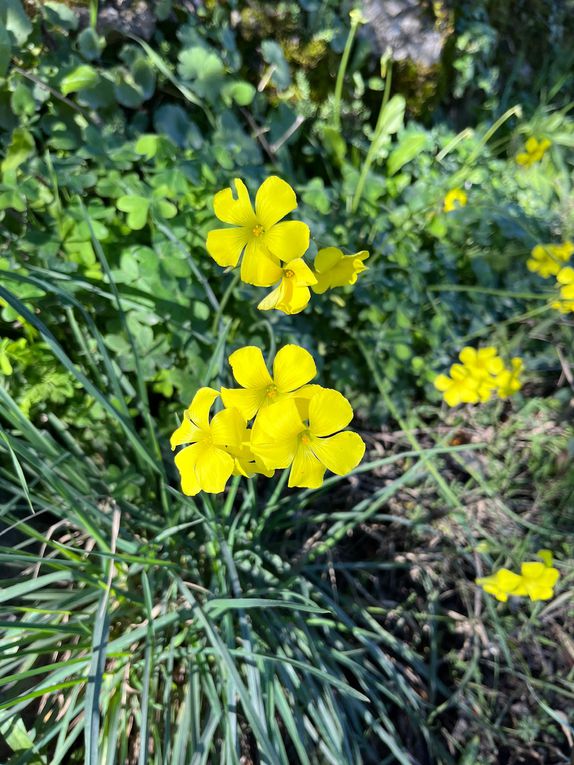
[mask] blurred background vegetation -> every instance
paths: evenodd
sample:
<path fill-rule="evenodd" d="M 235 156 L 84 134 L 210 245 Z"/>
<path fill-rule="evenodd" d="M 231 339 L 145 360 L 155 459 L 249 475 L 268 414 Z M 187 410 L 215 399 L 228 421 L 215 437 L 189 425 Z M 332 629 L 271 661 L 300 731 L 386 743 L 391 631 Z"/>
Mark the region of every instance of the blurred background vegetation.
<path fill-rule="evenodd" d="M 572 239 L 574 3 L 569 0 L 449 0 L 249 2 L 92 2 L 83 4 L 2 0 L 0 7 L 0 566 L 7 583 L 0 596 L 3 657 L 0 661 L 0 730 L 6 743 L 2 761 L 14 763 L 462 763 L 569 763 L 573 740 L 572 549 L 574 478 L 572 319 L 548 308 L 549 286 L 524 265 L 534 244 Z M 235 485 L 221 503 L 181 496 L 166 440 L 199 385 L 231 383 L 225 359 L 239 345 L 258 344 L 267 356 L 287 341 L 306 346 L 317 359 L 321 381 L 348 395 L 369 448 L 365 466 L 349 479 L 327 481 L 322 491 L 289 493 L 272 481 Z M 204 250 L 205 235 L 214 225 L 212 195 L 240 176 L 252 190 L 271 172 L 293 184 L 313 239 L 311 250 L 329 245 L 372 253 L 355 287 L 314 297 L 308 310 L 295 317 L 262 315 L 255 307 L 262 294 L 218 269 Z M 447 412 L 432 384 L 465 344 L 483 343 L 526 360 L 526 384 L 512 401 Z M 548 604 L 499 604 L 478 594 L 472 580 L 495 566 L 516 564 L 545 546 L 554 550 L 562 574 L 560 594 Z M 514 159 L 530 135 L 553 141 L 543 161 L 525 170 Z M 443 196 L 455 186 L 466 189 L 468 205 L 445 214 Z"/>

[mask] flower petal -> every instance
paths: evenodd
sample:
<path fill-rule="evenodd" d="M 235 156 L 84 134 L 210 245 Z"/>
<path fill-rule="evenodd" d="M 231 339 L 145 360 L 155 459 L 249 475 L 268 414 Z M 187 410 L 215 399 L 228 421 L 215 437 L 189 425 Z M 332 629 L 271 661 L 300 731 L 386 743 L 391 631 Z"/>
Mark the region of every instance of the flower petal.
<path fill-rule="evenodd" d="M 308 446 L 299 443 L 291 468 L 288 484 L 289 487 L 319 488 L 322 484 L 325 471 L 325 468 L 313 453 Z"/>
<path fill-rule="evenodd" d="M 197 426 L 193 424 L 186 415 L 179 427 L 175 430 L 170 439 L 170 445 L 172 450 L 181 445 L 196 442 L 200 439 L 203 433 Z"/>
<path fill-rule="evenodd" d="M 286 283 L 284 279 L 282 279 L 278 287 L 276 288 L 261 300 L 257 306 L 258 310 L 269 310 L 276 309 L 281 302 L 286 298 Z"/>
<path fill-rule="evenodd" d="M 306 384 L 317 375 L 317 369 L 312 355 L 305 349 L 295 345 L 290 344 L 281 348 L 276 355 L 273 366 L 273 376 L 275 384 L 280 392 L 290 392 L 295 390 Z"/>
<path fill-rule="evenodd" d="M 226 229 L 216 229 L 209 232 L 206 241 L 206 248 L 211 256 L 220 267 L 236 266 L 240 256 L 249 239 L 249 233 L 248 229 L 242 228 L 228 228 Z"/>
<path fill-rule="evenodd" d="M 310 231 L 308 226 L 304 223 L 300 221 L 287 221 L 274 225 L 271 229 L 267 230 L 263 238 L 266 246 L 270 251 L 274 255 L 284 262 L 289 262 L 295 259 L 302 257 L 309 247 Z"/>
<path fill-rule="evenodd" d="M 233 472 L 235 464 L 233 457 L 223 450 L 214 446 L 202 449 L 198 456 L 195 469 L 198 482 L 202 490 L 211 493 L 219 493 L 223 491 L 228 480 Z"/>
<path fill-rule="evenodd" d="M 286 182 L 276 176 L 271 176 L 262 183 L 256 195 L 256 200 L 255 205 L 257 220 L 265 230 L 268 230 L 289 213 L 297 207 L 297 201 L 295 193 L 291 186 Z"/>
<path fill-rule="evenodd" d="M 269 406 L 260 411 L 253 426 L 251 440 L 251 449 L 254 454 L 259 457 L 268 468 L 284 468 L 289 466 L 293 459 L 298 443 L 298 436 L 305 428 L 302 422 L 295 403 L 289 399 Z"/>
<path fill-rule="evenodd" d="M 346 431 L 330 437 L 322 438 L 312 437 L 311 442 L 311 448 L 318 459 L 332 472 L 338 475 L 345 475 L 355 468 L 363 458 L 365 451 L 365 444 L 358 434 L 350 431 Z"/>
<path fill-rule="evenodd" d="M 194 444 L 178 452 L 175 456 L 174 460 L 181 477 L 181 482 L 182 492 L 188 496 L 193 496 L 200 492 L 201 488 L 197 479 L 195 469 L 198 457 L 203 448 L 201 444 Z"/>
<path fill-rule="evenodd" d="M 250 239 L 245 249 L 241 265 L 241 278 L 243 282 L 256 286 L 268 287 L 278 282 L 282 275 L 282 270 L 280 266 L 278 258 L 271 253 L 262 242 L 257 239 Z"/>
<path fill-rule="evenodd" d="M 318 251 L 314 261 L 314 267 L 315 271 L 321 274 L 326 272 L 332 269 L 344 256 L 341 250 L 335 247 L 327 247 Z"/>
<path fill-rule="evenodd" d="M 235 389 L 221 388 L 221 398 L 226 409 L 234 408 L 238 410 L 246 421 L 248 421 L 253 418 L 264 402 L 266 398 L 266 393 L 264 389 L 260 388 Z"/>
<path fill-rule="evenodd" d="M 289 262 L 284 270 L 288 270 L 294 273 L 292 280 L 297 287 L 314 285 L 317 281 L 317 280 L 311 269 L 302 258 L 298 258 Z"/>
<path fill-rule="evenodd" d="M 229 357 L 229 362 L 235 379 L 242 387 L 260 390 L 272 385 L 273 381 L 265 363 L 261 350 L 255 346 L 245 346 L 233 352 Z"/>
<path fill-rule="evenodd" d="M 210 430 L 214 445 L 220 447 L 225 447 L 233 453 L 239 451 L 246 438 L 247 429 L 245 420 L 240 412 L 237 408 L 226 408 L 215 415 L 212 419 L 210 425 Z"/>
<path fill-rule="evenodd" d="M 202 387 L 196 393 L 186 413 L 193 423 L 203 430 L 208 430 L 209 424 L 209 412 L 214 402 L 219 395 L 217 390 L 207 387 Z"/>
<path fill-rule="evenodd" d="M 343 429 L 350 423 L 353 417 L 353 410 L 347 399 L 340 392 L 330 389 L 323 389 L 311 398 L 309 406 L 309 429 L 314 436 L 327 436 Z"/>
<path fill-rule="evenodd" d="M 224 222 L 252 229 L 257 223 L 256 217 L 251 204 L 248 191 L 245 185 L 241 179 L 234 179 L 235 191 L 235 197 L 231 186 L 215 194 L 214 199 L 214 212 L 218 219 Z"/>
<path fill-rule="evenodd" d="M 276 309 L 281 311 L 288 315 L 293 315 L 299 313 L 308 305 L 311 293 L 307 286 L 299 287 L 294 284 L 292 279 L 287 280 L 283 280 L 284 286 L 282 298 L 276 304 Z"/>

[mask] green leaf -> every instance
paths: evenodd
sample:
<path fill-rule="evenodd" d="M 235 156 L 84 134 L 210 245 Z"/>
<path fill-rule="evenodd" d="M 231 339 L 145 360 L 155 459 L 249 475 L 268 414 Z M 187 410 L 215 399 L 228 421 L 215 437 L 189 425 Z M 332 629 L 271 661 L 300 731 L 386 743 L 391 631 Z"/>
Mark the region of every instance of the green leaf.
<path fill-rule="evenodd" d="M 35 143 L 32 135 L 29 131 L 22 127 L 18 127 L 13 131 L 11 141 L 7 151 L 6 156 L 1 165 L 2 173 L 17 168 L 31 156 L 35 150 Z"/>
<path fill-rule="evenodd" d="M 256 88 L 248 82 L 242 81 L 236 81 L 225 84 L 221 89 L 221 95 L 226 104 L 230 105 L 232 101 L 241 106 L 246 106 L 251 104 L 256 93 Z"/>
<path fill-rule="evenodd" d="M 278 90 L 284 90 L 290 86 L 292 80 L 289 65 L 283 53 L 281 46 L 276 42 L 272 40 L 264 40 L 261 45 L 261 49 L 264 60 L 273 67 L 273 71 L 271 80 Z"/>
<path fill-rule="evenodd" d="M 32 25 L 24 9 L 20 0 L 3 0 L 0 4 L 0 20 L 4 24 L 5 28 L 14 38 L 15 43 L 20 46 L 24 44 L 32 31 Z"/>
<path fill-rule="evenodd" d="M 79 22 L 78 16 L 73 10 L 63 3 L 50 0 L 42 4 L 42 11 L 47 21 L 54 26 L 69 31 L 77 29 Z"/>
<path fill-rule="evenodd" d="M 393 175 L 406 164 L 411 161 L 424 150 L 427 144 L 427 137 L 426 133 L 419 132 L 405 136 L 391 153 L 388 159 L 387 166 L 388 175 Z"/>
<path fill-rule="evenodd" d="M 72 92 L 90 88 L 95 86 L 99 78 L 98 73 L 91 65 L 81 65 L 64 77 L 60 85 L 61 92 L 66 95 Z"/>
<path fill-rule="evenodd" d="M 0 733 L 3 739 L 13 752 L 23 752 L 32 749 L 34 745 L 34 739 L 28 732 L 22 720 L 19 716 L 10 716 L 0 724 Z M 34 755 L 31 760 L 28 756 L 26 762 L 30 765 L 44 765 L 45 761 L 40 755 Z"/>
<path fill-rule="evenodd" d="M 79 34 L 77 41 L 79 51 L 84 58 L 90 61 L 98 59 L 105 45 L 105 39 L 99 36 L 93 28 L 88 27 Z"/>
<path fill-rule="evenodd" d="M 160 138 L 154 134 L 143 134 L 138 140 L 135 145 L 135 150 L 137 154 L 144 155 L 147 159 L 151 159 L 156 155 Z"/>
<path fill-rule="evenodd" d="M 18 117 L 24 117 L 33 115 L 36 110 L 36 103 L 31 90 L 28 86 L 23 83 L 19 83 L 13 92 L 10 101 L 12 110 Z"/>
<path fill-rule="evenodd" d="M 338 129 L 332 126 L 324 125 L 322 131 L 323 144 L 325 148 L 335 159 L 339 165 L 342 163 L 346 154 L 346 142 Z"/>
<path fill-rule="evenodd" d="M 377 138 L 381 138 L 398 132 L 403 125 L 406 105 L 405 98 L 399 94 L 395 94 L 382 109 L 377 123 L 376 132 Z"/>
<path fill-rule="evenodd" d="M 144 197 L 135 195 L 126 195 L 119 198 L 116 203 L 117 208 L 123 212 L 128 213 L 127 220 L 127 225 L 133 230 L 140 230 L 146 225 L 150 204 L 150 200 Z"/>
<path fill-rule="evenodd" d="M 8 70 L 11 58 L 11 43 L 10 36 L 4 25 L 0 22 L 0 77 L 4 77 Z"/>
<path fill-rule="evenodd" d="M 179 56 L 178 73 L 182 79 L 189 81 L 191 89 L 199 95 L 213 100 L 217 93 L 225 73 L 225 68 L 220 58 L 214 52 L 208 51 L 198 45 L 180 52 Z"/>
<path fill-rule="evenodd" d="M 154 207 L 154 211 L 158 213 L 162 217 L 168 219 L 175 217 L 177 214 L 177 207 L 172 203 L 167 200 L 163 199 L 155 200 Z"/>

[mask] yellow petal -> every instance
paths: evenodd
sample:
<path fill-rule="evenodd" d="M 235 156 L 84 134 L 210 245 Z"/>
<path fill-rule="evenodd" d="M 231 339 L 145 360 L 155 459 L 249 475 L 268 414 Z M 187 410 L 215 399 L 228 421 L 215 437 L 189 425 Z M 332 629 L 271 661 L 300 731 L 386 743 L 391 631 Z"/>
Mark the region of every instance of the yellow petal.
<path fill-rule="evenodd" d="M 346 431 L 330 437 L 321 438 L 311 437 L 311 448 L 318 459 L 332 472 L 338 475 L 345 475 L 355 468 L 363 458 L 365 451 L 365 444 L 358 434 L 350 431 Z"/>
<path fill-rule="evenodd" d="M 235 195 L 230 187 L 227 188 L 215 194 L 214 201 L 214 212 L 218 219 L 224 222 L 252 229 L 257 223 L 253 209 L 250 200 L 248 191 L 242 180 L 238 179 L 234 179 L 235 191 Z"/>
<path fill-rule="evenodd" d="M 248 229 L 242 228 L 229 228 L 227 229 L 216 229 L 209 232 L 207 238 L 206 247 L 211 257 L 215 260 L 217 264 L 223 267 L 236 266 L 242 251 L 249 239 L 249 233 Z"/>
<path fill-rule="evenodd" d="M 225 447 L 232 453 L 237 452 L 241 447 L 246 437 L 246 421 L 240 412 L 237 408 L 227 408 L 217 413 L 212 419 L 210 425 L 210 431 L 214 445 L 220 447 Z"/>
<path fill-rule="evenodd" d="M 301 420 L 295 403 L 291 400 L 285 400 L 262 409 L 259 413 L 253 426 L 251 440 L 251 451 L 259 457 L 268 468 L 283 468 L 288 467 L 294 456 L 298 442 L 298 436 L 305 428 Z"/>
<path fill-rule="evenodd" d="M 261 350 L 255 346 L 245 346 L 232 353 L 229 357 L 229 362 L 235 379 L 242 387 L 260 390 L 272 385 L 273 381 L 266 366 Z"/>
<path fill-rule="evenodd" d="M 327 247 L 319 250 L 314 261 L 314 267 L 315 271 L 321 274 L 330 270 L 343 258 L 343 254 L 341 250 L 335 247 Z"/>
<path fill-rule="evenodd" d="M 209 412 L 215 400 L 220 394 L 217 390 L 207 387 L 203 387 L 198 390 L 193 399 L 190 406 L 187 411 L 187 415 L 192 421 L 196 425 L 203 430 L 207 430 L 209 426 Z"/>
<path fill-rule="evenodd" d="M 282 275 L 282 270 L 280 266 L 278 258 L 271 254 L 267 248 L 258 239 L 251 239 L 246 246 L 241 265 L 241 278 L 244 282 L 255 286 L 268 287 L 279 281 Z"/>
<path fill-rule="evenodd" d="M 288 486 L 293 487 L 318 488 L 322 485 L 325 471 L 324 465 L 318 460 L 309 447 L 300 442 L 295 454 L 289 477 Z"/>
<path fill-rule="evenodd" d="M 434 387 L 439 391 L 443 392 L 447 390 L 450 386 L 452 382 L 449 377 L 443 374 L 439 374 L 433 381 Z"/>
<path fill-rule="evenodd" d="M 305 349 L 295 345 L 290 344 L 281 348 L 276 355 L 273 366 L 273 375 L 275 384 L 278 390 L 283 393 L 293 391 L 308 383 L 312 379 L 316 376 L 317 372 L 316 366 L 312 355 Z"/>
<path fill-rule="evenodd" d="M 503 589 L 508 592 L 511 592 L 519 586 L 521 582 L 521 577 L 516 573 L 502 567 L 496 574 L 497 584 Z"/>
<path fill-rule="evenodd" d="M 310 233 L 309 228 L 305 223 L 298 221 L 287 221 L 275 225 L 265 233 L 263 238 L 266 246 L 271 252 L 281 260 L 285 262 L 289 262 L 295 259 L 301 258 L 309 246 Z"/>
<path fill-rule="evenodd" d="M 351 405 L 343 395 L 337 391 L 329 389 L 323 389 L 311 398 L 309 406 L 309 429 L 314 436 L 328 436 L 346 427 L 353 418 L 353 411 Z"/>
<path fill-rule="evenodd" d="M 311 269 L 302 258 L 298 258 L 289 262 L 284 268 L 283 271 L 292 272 L 294 276 L 291 278 L 296 286 L 309 286 L 315 284 L 317 280 Z"/>
<path fill-rule="evenodd" d="M 289 184 L 276 176 L 271 176 L 262 183 L 257 193 L 255 203 L 257 219 L 266 231 L 280 220 L 297 207 L 297 201 L 295 193 Z"/>
<path fill-rule="evenodd" d="M 292 282 L 286 285 L 281 298 L 276 305 L 276 309 L 281 311 L 288 315 L 294 315 L 301 312 L 308 304 L 311 294 L 309 288 L 305 286 L 301 287 L 295 286 Z"/>
<path fill-rule="evenodd" d="M 272 310 L 277 308 L 279 303 L 280 303 L 286 298 L 286 283 L 284 279 L 282 279 L 278 287 L 276 288 L 261 300 L 257 306 L 258 310 Z"/>
<path fill-rule="evenodd" d="M 199 454 L 201 453 L 202 447 L 200 444 L 194 444 L 183 449 L 175 455 L 174 461 L 180 474 L 182 490 L 187 496 L 195 496 L 201 489 L 196 476 L 195 468 Z"/>
<path fill-rule="evenodd" d="M 214 446 L 210 446 L 201 450 L 198 455 L 196 463 L 195 470 L 198 482 L 202 490 L 211 493 L 218 493 L 222 492 L 234 469 L 234 458 L 222 449 Z"/>
<path fill-rule="evenodd" d="M 547 569 L 544 563 L 540 562 L 526 562 L 521 565 L 521 570 L 522 576 L 526 579 L 537 579 L 544 574 Z"/>
<path fill-rule="evenodd" d="M 294 392 L 290 394 L 284 394 L 291 396 L 296 405 L 300 416 L 303 421 L 308 420 L 309 416 L 309 403 L 312 397 L 318 392 L 325 389 L 323 387 L 317 384 L 308 384 L 310 385 L 305 385 Z"/>
<path fill-rule="evenodd" d="M 266 398 L 266 394 L 265 389 L 250 388 L 246 389 L 233 389 L 221 388 L 221 398 L 226 409 L 232 408 L 236 408 L 247 421 L 253 418 L 264 402 Z"/>
<path fill-rule="evenodd" d="M 565 267 L 560 270 L 557 276 L 557 280 L 561 285 L 566 285 L 574 283 L 574 268 L 570 267 Z"/>
<path fill-rule="evenodd" d="M 178 445 L 187 444 L 198 441 L 202 437 L 203 432 L 191 422 L 186 415 L 179 427 L 175 430 L 170 439 L 170 445 L 173 451 Z"/>

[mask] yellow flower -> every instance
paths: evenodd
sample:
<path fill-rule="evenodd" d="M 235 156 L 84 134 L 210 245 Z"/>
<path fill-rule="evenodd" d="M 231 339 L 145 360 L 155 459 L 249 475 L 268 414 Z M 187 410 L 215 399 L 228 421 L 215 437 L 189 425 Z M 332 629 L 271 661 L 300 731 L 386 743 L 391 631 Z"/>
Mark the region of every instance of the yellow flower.
<path fill-rule="evenodd" d="M 519 152 L 516 156 L 516 161 L 520 166 L 529 167 L 533 164 L 540 161 L 543 157 L 547 150 L 551 145 L 551 141 L 548 139 L 543 139 L 539 141 L 534 137 L 530 137 L 525 144 L 524 152 Z"/>
<path fill-rule="evenodd" d="M 444 393 L 443 397 L 448 406 L 455 406 L 461 403 L 475 403 L 488 401 L 495 390 L 502 399 L 521 389 L 521 384 L 518 379 L 523 367 L 522 361 L 518 358 L 512 359 L 511 368 L 507 369 L 494 347 L 488 347 L 477 349 L 470 347 L 464 347 L 459 354 L 459 358 L 462 363 L 453 365 L 450 370 L 450 377 L 443 374 L 438 375 L 434 381 L 435 388 Z"/>
<path fill-rule="evenodd" d="M 557 282 L 560 289 L 559 295 L 560 300 L 552 302 L 551 306 L 563 313 L 574 312 L 574 268 L 570 267 L 566 267 L 561 269 L 557 275 Z"/>
<path fill-rule="evenodd" d="M 535 246 L 531 252 L 531 257 L 527 261 L 527 267 L 531 272 L 538 273 L 541 277 L 546 278 L 550 276 L 557 275 L 562 267 L 562 263 L 567 262 L 574 253 L 574 243 L 567 241 L 561 244 L 540 244 Z"/>
<path fill-rule="evenodd" d="M 479 381 L 473 377 L 470 371 L 462 365 L 458 364 L 453 364 L 450 369 L 450 377 L 441 373 L 435 378 L 434 383 L 435 388 L 443 393 L 443 397 L 445 401 L 449 406 L 454 407 L 461 403 L 478 403 L 480 399 L 478 391 L 479 385 Z"/>
<path fill-rule="evenodd" d="M 484 591 L 495 596 L 499 601 L 507 601 L 509 596 L 527 596 L 533 601 L 550 599 L 554 594 L 553 589 L 560 575 L 557 569 L 553 567 L 553 558 L 551 550 L 543 549 L 536 552 L 543 562 L 525 562 L 521 564 L 521 575 L 517 574 L 505 568 L 501 569 L 490 576 L 477 579 L 476 583 L 482 587 Z"/>
<path fill-rule="evenodd" d="M 522 584 L 522 577 L 506 568 L 502 568 L 490 576 L 479 578 L 474 581 L 486 592 L 495 596 L 497 600 L 505 602 L 508 600 L 508 596 L 518 594 L 516 591 Z"/>
<path fill-rule="evenodd" d="M 518 379 L 524 367 L 522 359 L 515 357 L 511 359 L 511 369 L 504 368 L 495 378 L 496 394 L 502 399 L 509 397 L 520 390 L 522 386 L 522 382 Z"/>
<path fill-rule="evenodd" d="M 261 310 L 277 309 L 287 314 L 297 314 L 305 308 L 310 299 L 309 285 L 314 285 L 317 281 L 313 273 L 302 258 L 298 258 L 289 262 L 283 266 L 280 284 L 271 293 L 261 300 L 257 307 Z"/>
<path fill-rule="evenodd" d="M 311 287 L 316 294 L 322 294 L 332 288 L 355 284 L 359 273 L 368 269 L 363 263 L 369 256 L 368 251 L 361 251 L 353 255 L 344 255 L 342 251 L 334 246 L 318 250 L 314 263 L 314 272 L 317 282 Z"/>
<path fill-rule="evenodd" d="M 345 475 L 358 465 L 365 453 L 365 445 L 360 436 L 352 431 L 339 432 L 349 424 L 353 416 L 352 408 L 344 396 L 336 391 L 322 388 L 310 398 L 307 422 L 303 420 L 294 401 L 289 399 L 277 403 L 261 411 L 253 425 L 252 449 L 269 468 L 286 468 L 291 466 L 288 487 L 317 488 L 321 486 L 326 468 L 339 475 Z"/>
<path fill-rule="evenodd" d="M 180 474 L 182 490 L 186 495 L 193 496 L 203 490 L 209 493 L 218 493 L 223 491 L 228 480 L 236 468 L 235 453 L 241 453 L 245 436 L 245 422 L 238 409 L 226 409 L 217 413 L 210 421 L 209 412 L 215 400 L 219 395 L 218 391 L 204 386 L 197 391 L 190 406 L 185 412 L 183 421 L 170 438 L 170 442 L 172 450 L 181 445 L 189 444 L 175 455 L 175 463 Z"/>
<path fill-rule="evenodd" d="M 553 589 L 557 582 L 560 575 L 558 570 L 552 566 L 553 560 L 552 554 L 550 550 L 539 550 L 537 554 L 544 562 L 526 562 L 521 564 L 521 583 L 515 594 L 520 595 L 528 595 L 531 601 L 547 600 L 553 597 L 554 593 Z"/>
<path fill-rule="evenodd" d="M 301 257 L 309 246 L 309 227 L 301 221 L 279 221 L 297 207 L 296 195 L 290 185 L 276 176 L 272 176 L 264 181 L 257 192 L 254 212 L 248 191 L 242 180 L 234 179 L 236 197 L 229 187 L 217 193 L 214 198 L 214 212 L 222 222 L 232 224 L 234 228 L 215 229 L 209 232 L 206 244 L 208 252 L 221 267 L 236 266 L 242 253 L 241 278 L 244 282 L 257 286 L 271 286 L 281 278 L 280 261 L 287 262 Z"/>
<path fill-rule="evenodd" d="M 459 188 L 455 188 L 447 192 L 444 199 L 443 206 L 443 211 L 447 213 L 466 206 L 468 200 L 468 196 L 464 190 Z"/>
<path fill-rule="evenodd" d="M 299 390 L 317 375 L 317 370 L 313 358 L 309 352 L 297 345 L 286 345 L 277 352 L 273 365 L 273 378 L 269 373 L 260 349 L 254 346 L 246 346 L 232 353 L 229 358 L 235 380 L 243 387 L 237 389 L 221 388 L 222 400 L 226 408 L 236 407 L 247 422 L 263 408 L 292 397 L 296 391 L 299 396 L 303 392 Z"/>

